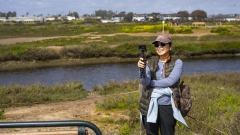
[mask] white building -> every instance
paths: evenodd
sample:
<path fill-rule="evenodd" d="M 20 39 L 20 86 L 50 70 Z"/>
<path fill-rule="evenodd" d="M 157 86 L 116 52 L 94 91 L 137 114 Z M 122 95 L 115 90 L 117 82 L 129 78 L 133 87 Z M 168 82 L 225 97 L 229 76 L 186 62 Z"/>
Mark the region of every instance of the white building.
<path fill-rule="evenodd" d="M 164 20 L 175 20 L 180 19 L 179 15 L 177 14 L 161 14 L 161 19 Z"/>
<path fill-rule="evenodd" d="M 76 18 L 72 16 L 67 16 L 67 18 L 66 19 L 70 21 L 77 19 Z"/>
<path fill-rule="evenodd" d="M 120 22 L 120 18 L 113 18 L 109 19 L 101 19 L 101 22 L 104 23 L 110 23 L 108 22 L 112 23 L 116 22 Z"/>
<path fill-rule="evenodd" d="M 34 22 L 44 22 L 45 21 L 43 17 L 8 17 L 8 19 L 5 17 L 0 17 L 0 21 L 5 22 L 29 22 L 27 23 Z"/>
<path fill-rule="evenodd" d="M 44 19 L 46 19 L 46 21 L 54 21 L 55 19 L 55 17 L 48 17 Z"/>
<path fill-rule="evenodd" d="M 236 18 L 234 17 L 226 17 L 225 20 L 228 21 L 236 21 Z"/>
<path fill-rule="evenodd" d="M 147 15 L 145 14 L 134 14 L 132 20 L 133 21 L 145 21 L 147 17 Z"/>

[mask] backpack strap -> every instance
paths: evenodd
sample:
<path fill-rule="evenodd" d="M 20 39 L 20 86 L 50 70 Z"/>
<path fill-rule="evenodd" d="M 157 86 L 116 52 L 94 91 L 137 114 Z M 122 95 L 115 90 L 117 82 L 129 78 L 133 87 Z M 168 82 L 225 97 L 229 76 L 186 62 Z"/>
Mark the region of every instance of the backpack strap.
<path fill-rule="evenodd" d="M 181 81 L 179 84 L 179 93 L 180 97 L 182 97 L 182 93 L 181 88 L 182 88 L 185 86 L 183 85 L 184 81 Z"/>

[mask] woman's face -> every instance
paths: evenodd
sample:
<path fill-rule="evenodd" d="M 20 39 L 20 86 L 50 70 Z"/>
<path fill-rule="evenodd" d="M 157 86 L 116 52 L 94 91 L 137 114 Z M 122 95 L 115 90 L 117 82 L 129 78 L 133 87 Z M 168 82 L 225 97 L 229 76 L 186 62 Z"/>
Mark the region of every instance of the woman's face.
<path fill-rule="evenodd" d="M 158 42 L 155 44 L 156 53 L 160 56 L 168 56 L 171 49 L 171 45 L 167 43 L 168 44 L 164 43 Z"/>

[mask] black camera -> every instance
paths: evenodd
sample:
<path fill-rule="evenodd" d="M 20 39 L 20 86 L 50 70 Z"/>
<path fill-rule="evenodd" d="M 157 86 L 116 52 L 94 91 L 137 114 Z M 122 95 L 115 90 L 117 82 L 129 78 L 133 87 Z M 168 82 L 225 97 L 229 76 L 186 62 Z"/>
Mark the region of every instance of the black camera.
<path fill-rule="evenodd" d="M 146 45 L 139 45 L 139 50 L 141 50 L 141 52 L 147 52 L 147 50 Z"/>
<path fill-rule="evenodd" d="M 141 52 L 141 56 L 139 57 L 143 58 L 143 61 L 146 67 L 146 57 L 144 53 L 144 52 L 148 52 L 147 51 L 146 45 L 139 45 L 139 49 Z M 145 74 L 146 70 L 145 72 L 145 66 L 144 68 L 140 68 L 140 78 L 145 78 Z"/>

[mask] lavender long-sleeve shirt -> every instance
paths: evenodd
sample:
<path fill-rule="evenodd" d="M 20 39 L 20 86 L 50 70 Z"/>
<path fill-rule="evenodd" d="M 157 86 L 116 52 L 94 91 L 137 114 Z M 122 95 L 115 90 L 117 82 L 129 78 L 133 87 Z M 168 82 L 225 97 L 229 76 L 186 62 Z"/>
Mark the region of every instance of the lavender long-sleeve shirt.
<path fill-rule="evenodd" d="M 151 76 L 149 67 L 147 65 L 146 67 L 146 71 L 145 78 L 141 78 L 140 81 L 144 87 L 149 85 L 153 87 L 158 88 L 160 91 L 162 88 L 166 88 L 169 87 L 173 85 L 178 81 L 182 74 L 182 67 L 183 63 L 182 62 L 180 59 L 177 59 L 175 63 L 175 65 L 172 71 L 168 77 L 164 78 L 164 65 L 165 63 L 159 61 L 158 64 L 158 69 L 156 71 L 156 76 L 157 80 L 151 80 Z M 161 105 L 170 105 L 171 103 L 171 101 L 170 96 L 164 95 L 158 99 L 158 104 Z"/>

